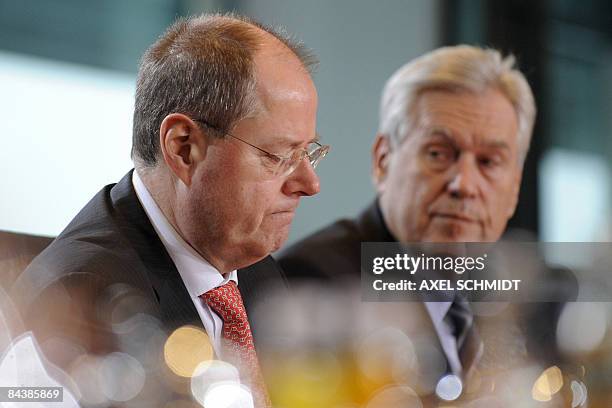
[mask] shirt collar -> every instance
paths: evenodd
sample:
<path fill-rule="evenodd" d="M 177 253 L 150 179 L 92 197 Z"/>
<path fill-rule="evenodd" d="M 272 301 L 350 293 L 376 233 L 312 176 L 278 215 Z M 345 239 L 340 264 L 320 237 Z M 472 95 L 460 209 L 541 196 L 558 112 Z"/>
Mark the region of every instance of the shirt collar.
<path fill-rule="evenodd" d="M 166 218 L 135 170 L 132 177 L 132 181 L 137 196 L 154 229 L 171 257 L 190 295 L 195 298 L 212 289 L 220 286 L 232 280 L 237 284 L 238 282 L 236 269 L 225 275 L 223 275 L 188 244 L 184 240 Z"/>
<path fill-rule="evenodd" d="M 448 301 L 443 302 L 424 302 L 427 309 L 432 320 L 434 324 L 438 324 L 442 322 L 449 310 L 451 306 L 452 302 Z"/>

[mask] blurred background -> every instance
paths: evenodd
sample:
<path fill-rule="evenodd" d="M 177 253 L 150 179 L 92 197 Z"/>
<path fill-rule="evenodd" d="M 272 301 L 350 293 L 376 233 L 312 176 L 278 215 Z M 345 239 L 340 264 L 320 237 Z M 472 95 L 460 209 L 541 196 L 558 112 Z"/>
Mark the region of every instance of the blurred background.
<path fill-rule="evenodd" d="M 525 170 L 519 205 L 510 227 L 524 239 L 550 241 L 610 241 L 612 237 L 612 113 L 612 2 L 605 0 L 503 0 L 388 0 L 379 2 L 346 0 L 0 0 L 0 116 L 2 120 L 0 154 L 0 230 L 55 236 L 103 185 L 116 182 L 130 169 L 131 125 L 135 79 L 139 58 L 145 50 L 178 16 L 208 12 L 236 11 L 271 25 L 281 25 L 315 51 L 321 63 L 314 77 L 319 93 L 318 127 L 324 141 L 334 148 L 318 169 L 323 187 L 319 196 L 302 201 L 289 241 L 295 240 L 340 217 L 354 216 L 375 196 L 370 181 L 370 147 L 377 130 L 379 94 L 388 76 L 407 61 L 439 46 L 463 43 L 494 47 L 515 55 L 534 91 L 539 113 Z M 411 406 L 414 395 L 402 388 L 383 388 L 390 384 L 407 384 L 418 391 L 436 392 L 436 351 L 431 349 L 432 340 L 395 330 L 409 314 L 402 310 L 386 310 L 387 303 L 343 308 L 342 294 L 306 289 L 293 298 L 271 302 L 273 311 L 262 308 L 261 315 L 294 322 L 297 333 L 270 333 L 268 361 L 275 397 L 289 407 L 356 407 L 369 400 L 367 407 Z M 521 406 L 587 406 L 587 383 L 596 407 L 612 407 L 612 328 L 612 309 L 605 303 L 574 303 L 564 311 L 556 330 L 569 365 L 531 365 L 497 381 L 497 394 Z M 208 360 L 185 359 L 181 329 L 166 339 L 155 320 L 145 315 L 131 330 L 119 327 L 126 342 L 122 352 L 94 358 L 67 342 L 42 345 L 56 349 L 67 361 L 76 356 L 69 375 L 84 382 L 78 386 L 92 406 L 104 406 L 106 400 L 128 401 L 138 394 L 154 400 L 167 390 L 144 375 L 144 369 L 171 370 L 183 381 L 160 379 L 169 390 L 202 397 L 204 390 L 193 390 L 193 364 Z M 0 261 L 16 262 L 20 271 L 49 241 L 27 242 L 31 253 L 0 247 Z M 15 351 L 34 358 L 37 346 L 26 337 L 14 344 Z M 430 377 L 406 383 L 415 369 L 429 369 Z M 0 351 L 13 340 L 0 323 Z M 6 359 L 0 359 L 0 374 L 14 378 Z M 130 381 L 120 387 L 113 382 L 117 372 Z M 516 403 L 520 390 L 530 403 Z M 152 406 L 147 399 L 126 406 Z M 500 406 L 487 400 L 477 407 Z M 289 338 L 302 339 L 297 343 L 279 343 Z M 87 374 L 103 367 L 100 376 Z M 180 370 L 186 360 L 188 376 Z M 162 359 L 149 350 L 166 353 Z"/>
<path fill-rule="evenodd" d="M 318 121 L 320 134 L 334 149 L 320 167 L 322 191 L 317 198 L 303 200 L 289 241 L 294 241 L 339 217 L 356 215 L 375 195 L 370 181 L 370 147 L 377 129 L 379 93 L 390 74 L 405 62 L 440 45 L 464 43 L 495 47 L 515 54 L 536 95 L 539 112 L 531 151 L 526 165 L 520 203 L 511 226 L 529 232 L 528 238 L 552 241 L 607 241 L 611 235 L 612 193 L 610 188 L 612 143 L 612 116 L 608 111 L 612 105 L 612 3 L 605 0 L 488 1 L 484 0 L 295 1 L 279 0 L 0 0 L 0 116 L 3 122 L 0 155 L 0 230 L 55 236 L 102 185 L 115 182 L 130 169 L 131 123 L 135 76 L 140 55 L 176 17 L 195 13 L 237 11 L 272 25 L 281 25 L 315 51 L 321 62 L 315 78 L 320 98 Z"/>

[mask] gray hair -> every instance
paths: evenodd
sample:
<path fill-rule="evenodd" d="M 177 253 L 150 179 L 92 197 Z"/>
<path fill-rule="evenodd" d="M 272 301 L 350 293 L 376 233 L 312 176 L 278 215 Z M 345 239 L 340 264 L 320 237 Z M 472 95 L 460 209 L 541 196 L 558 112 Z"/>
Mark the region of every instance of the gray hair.
<path fill-rule="evenodd" d="M 513 106 L 518 118 L 518 130 L 519 158 L 522 164 L 527 154 L 536 114 L 534 98 L 530 87 L 522 73 L 515 68 L 515 58 L 511 55 L 504 57 L 497 50 L 461 45 L 440 48 L 426 54 L 404 65 L 393 74 L 386 83 L 381 97 L 379 132 L 388 135 L 395 143 L 399 143 L 413 127 L 418 119 L 414 117 L 413 110 L 420 93 L 429 90 L 467 91 L 480 94 L 490 88 L 497 88 L 506 96 Z"/>
<path fill-rule="evenodd" d="M 222 15 L 217 14 L 178 19 L 143 55 L 139 69 L 136 90 L 133 129 L 132 157 L 138 167 L 154 167 L 160 154 L 159 131 L 161 123 L 166 116 L 172 113 L 182 113 L 196 119 L 203 119 L 218 131 L 210 134 L 222 138 L 236 122 L 251 115 L 258 105 L 255 95 L 255 77 L 253 63 L 254 55 L 261 45 L 262 34 L 268 33 L 285 45 L 297 57 L 308 72 L 316 65 L 316 58 L 300 43 L 295 41 L 283 33 L 244 17 L 231 14 Z"/>

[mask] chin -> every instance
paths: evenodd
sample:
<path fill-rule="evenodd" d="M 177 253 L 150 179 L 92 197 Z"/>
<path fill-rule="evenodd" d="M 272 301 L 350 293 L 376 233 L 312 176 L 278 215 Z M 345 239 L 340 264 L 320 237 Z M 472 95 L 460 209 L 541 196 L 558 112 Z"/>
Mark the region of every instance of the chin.
<path fill-rule="evenodd" d="M 450 243 L 457 242 L 455 243 L 476 242 L 484 242 L 486 241 L 483 236 L 479 233 L 474 233 L 467 231 L 455 228 L 447 228 L 440 230 L 436 231 L 426 237 L 425 241 L 430 242 Z"/>
<path fill-rule="evenodd" d="M 260 228 L 249 234 L 244 234 L 240 239 L 234 240 L 234 248 L 241 248 L 241 252 L 244 257 L 249 259 L 250 265 L 262 259 L 281 248 L 288 238 L 289 232 L 289 227 L 281 227 L 265 226 L 268 228 Z"/>
<path fill-rule="evenodd" d="M 272 246 L 272 248 L 270 252 L 275 252 L 281 248 L 285 243 L 287 241 L 288 235 L 289 234 L 286 234 L 281 237 L 278 237 L 274 242 Z"/>
<path fill-rule="evenodd" d="M 249 258 L 255 260 L 251 264 L 256 262 L 266 257 L 272 253 L 278 250 L 283 245 L 286 240 L 286 237 L 267 237 L 262 239 L 261 239 L 244 246 L 245 248 L 245 252 Z"/>

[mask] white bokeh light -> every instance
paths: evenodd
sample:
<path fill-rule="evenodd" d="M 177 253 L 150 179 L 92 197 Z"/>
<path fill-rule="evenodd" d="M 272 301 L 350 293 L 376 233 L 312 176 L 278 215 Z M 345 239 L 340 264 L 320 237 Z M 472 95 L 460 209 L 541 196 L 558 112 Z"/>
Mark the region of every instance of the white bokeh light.
<path fill-rule="evenodd" d="M 145 380 L 145 370 L 138 360 L 126 353 L 114 352 L 104 357 L 100 364 L 100 370 L 104 380 L 101 384 L 101 388 L 106 397 L 114 401 L 129 401 L 138 395 L 144 386 Z"/>
<path fill-rule="evenodd" d="M 560 349 L 567 353 L 587 353 L 592 351 L 598 347 L 603 340 L 607 330 L 608 322 L 608 307 L 607 303 L 589 302 L 566 303 L 559 320 L 557 327 L 557 340 Z"/>
<path fill-rule="evenodd" d="M 193 397 L 203 406 L 205 398 L 210 387 L 218 383 L 234 383 L 239 384 L 240 382 L 238 369 L 232 365 L 226 362 L 218 360 L 211 360 L 200 363 L 195 370 L 191 380 L 191 390 Z"/>
<path fill-rule="evenodd" d="M 463 386 L 462 382 L 458 376 L 450 374 L 441 378 L 438 382 L 436 386 L 435 392 L 437 396 L 443 400 L 448 401 L 453 401 L 457 399 L 461 394 L 463 390 Z"/>
<path fill-rule="evenodd" d="M 246 386 L 238 384 L 234 382 L 222 382 L 212 385 L 208 390 L 204 398 L 203 405 L 206 408 L 253 408 L 254 404 L 252 395 L 250 391 Z"/>

